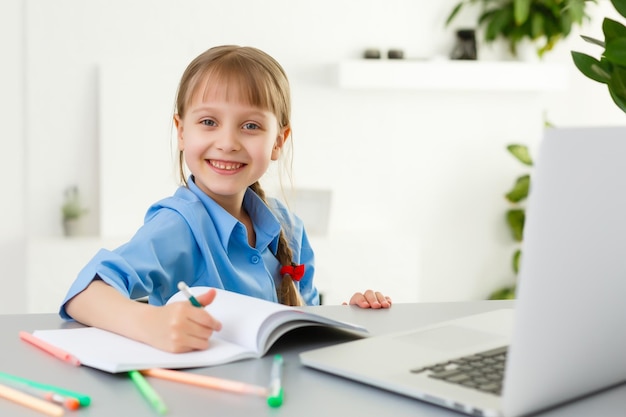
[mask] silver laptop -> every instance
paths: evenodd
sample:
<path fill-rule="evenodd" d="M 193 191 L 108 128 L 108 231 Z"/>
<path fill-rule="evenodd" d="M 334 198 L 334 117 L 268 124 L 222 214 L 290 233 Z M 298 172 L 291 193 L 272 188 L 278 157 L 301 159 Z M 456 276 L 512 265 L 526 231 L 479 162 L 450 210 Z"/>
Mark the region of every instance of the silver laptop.
<path fill-rule="evenodd" d="M 301 353 L 300 358 L 304 365 L 472 415 L 515 417 L 542 410 L 626 381 L 626 155 L 626 127 L 597 127 L 593 128 L 548 128 L 541 142 L 532 175 L 515 309 L 498 310 L 406 332 L 367 338 Z"/>

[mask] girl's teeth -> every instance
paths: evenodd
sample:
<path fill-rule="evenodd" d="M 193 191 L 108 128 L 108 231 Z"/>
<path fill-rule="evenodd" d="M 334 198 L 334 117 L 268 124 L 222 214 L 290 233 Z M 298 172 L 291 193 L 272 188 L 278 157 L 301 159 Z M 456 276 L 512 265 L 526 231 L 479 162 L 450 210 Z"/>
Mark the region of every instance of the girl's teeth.
<path fill-rule="evenodd" d="M 219 169 L 228 170 L 234 170 L 239 168 L 243 165 L 239 163 L 226 163 L 211 161 L 211 165 Z"/>

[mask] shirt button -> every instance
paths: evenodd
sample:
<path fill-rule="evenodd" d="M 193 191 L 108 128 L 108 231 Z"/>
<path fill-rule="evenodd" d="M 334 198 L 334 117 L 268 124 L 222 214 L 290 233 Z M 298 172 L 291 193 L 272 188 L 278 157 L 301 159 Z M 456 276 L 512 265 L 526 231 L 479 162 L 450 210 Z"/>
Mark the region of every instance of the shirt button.
<path fill-rule="evenodd" d="M 253 264 L 257 264 L 260 260 L 259 256 L 255 255 L 250 258 L 250 259 Z"/>

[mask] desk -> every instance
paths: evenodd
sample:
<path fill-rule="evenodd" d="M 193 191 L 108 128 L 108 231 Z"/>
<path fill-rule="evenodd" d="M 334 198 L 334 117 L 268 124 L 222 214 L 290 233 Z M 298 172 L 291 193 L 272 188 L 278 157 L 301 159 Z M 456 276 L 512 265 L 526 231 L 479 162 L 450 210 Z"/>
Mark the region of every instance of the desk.
<path fill-rule="evenodd" d="M 151 378 L 152 385 L 159 392 L 170 409 L 169 417 L 190 417 L 204 415 L 227 416 L 343 416 L 372 415 L 413 416 L 440 416 L 459 417 L 460 414 L 405 397 L 304 367 L 299 363 L 298 352 L 353 339 L 349 334 L 316 327 L 296 330 L 280 339 L 263 359 L 247 360 L 216 367 L 194 369 L 190 372 L 243 381 L 259 385 L 268 384 L 273 353 L 281 353 L 285 359 L 284 379 L 285 401 L 281 408 L 271 410 L 261 398 L 204 389 Z M 0 371 L 87 394 L 93 398 L 90 406 L 65 415 L 77 417 L 150 416 L 156 415 L 126 376 L 110 374 L 86 367 L 73 367 L 18 339 L 18 330 L 52 329 L 79 325 L 75 323 L 65 323 L 55 314 L 31 314 L 27 315 L 0 315 L 0 344 L 2 351 L 0 358 Z M 319 314 L 364 325 L 375 335 L 403 330 L 461 316 L 514 305 L 513 301 L 479 301 L 472 302 L 405 304 L 396 304 L 389 310 L 362 310 L 356 307 L 336 306 L 306 307 Z M 571 417 L 582 416 L 624 417 L 626 408 L 626 384 L 542 414 L 543 417 Z M 39 417 L 43 415 L 0 398 L 0 416 L 23 417 Z"/>

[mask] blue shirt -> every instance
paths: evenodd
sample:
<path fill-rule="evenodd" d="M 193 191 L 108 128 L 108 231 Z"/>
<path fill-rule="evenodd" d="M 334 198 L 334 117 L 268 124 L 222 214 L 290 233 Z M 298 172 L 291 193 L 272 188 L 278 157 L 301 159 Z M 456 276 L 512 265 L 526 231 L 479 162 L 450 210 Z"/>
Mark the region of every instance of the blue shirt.
<path fill-rule="evenodd" d="M 301 280 L 295 283 L 307 305 L 319 305 L 318 291 L 313 284 L 314 266 L 314 256 L 301 220 L 288 211 L 284 205 L 274 198 L 269 200 L 270 209 L 255 192 L 249 189 L 245 193 L 243 205 L 253 222 L 256 236 L 256 247 L 249 247 L 245 226 L 199 189 L 191 178 L 187 187 L 180 187 L 175 194 L 152 205 L 145 216 L 144 223 L 129 242 L 112 251 L 101 249 L 81 271 L 69 290 L 60 308 L 59 314 L 65 319 L 71 319 L 65 309 L 67 301 L 85 289 L 96 276 L 130 298 L 149 297 L 149 304 L 162 305 L 178 290 L 177 285 L 180 280 L 191 286 L 209 286 L 228 290 L 271 301 L 277 302 L 276 286 L 280 283 L 280 264 L 276 257 L 279 232 L 282 225 L 293 252 L 293 262 L 305 265 L 305 273 Z"/>

